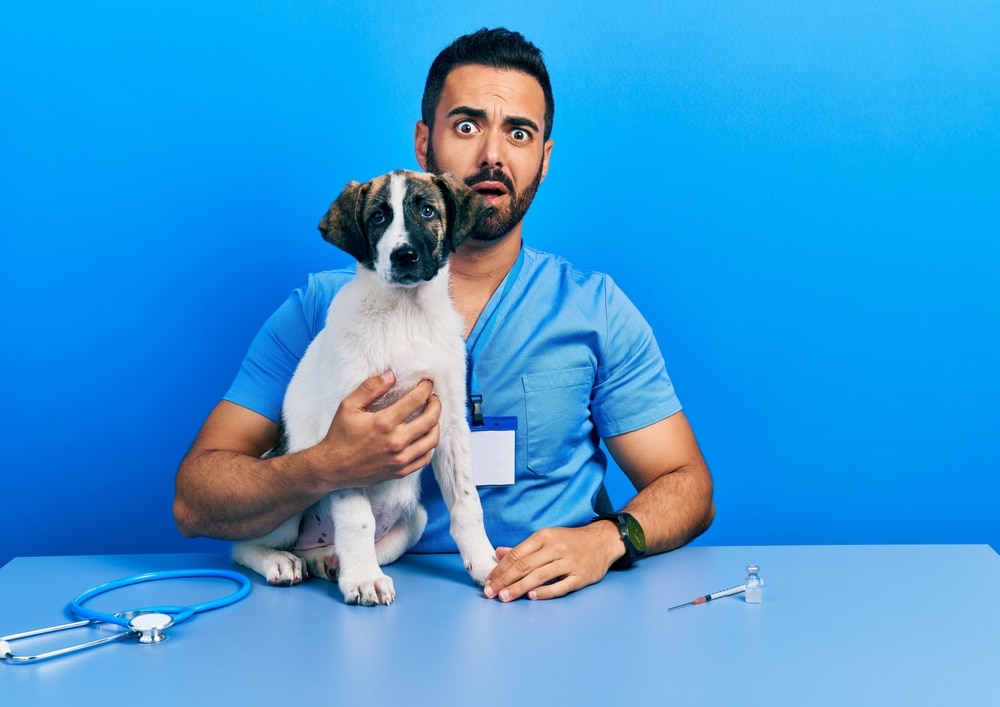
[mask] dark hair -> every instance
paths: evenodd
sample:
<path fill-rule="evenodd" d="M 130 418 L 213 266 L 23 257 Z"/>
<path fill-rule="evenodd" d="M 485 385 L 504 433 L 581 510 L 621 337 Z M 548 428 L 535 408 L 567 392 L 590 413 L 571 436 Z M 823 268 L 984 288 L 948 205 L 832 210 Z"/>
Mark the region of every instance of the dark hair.
<path fill-rule="evenodd" d="M 489 29 L 485 28 L 460 37 L 439 53 L 429 69 L 422 100 L 422 120 L 432 129 L 435 114 L 447 77 L 454 68 L 466 65 L 482 65 L 500 69 L 518 70 L 535 78 L 541 86 L 546 104 L 544 134 L 545 141 L 551 136 L 554 113 L 554 101 L 548 72 L 539 49 L 517 32 L 501 28 Z"/>

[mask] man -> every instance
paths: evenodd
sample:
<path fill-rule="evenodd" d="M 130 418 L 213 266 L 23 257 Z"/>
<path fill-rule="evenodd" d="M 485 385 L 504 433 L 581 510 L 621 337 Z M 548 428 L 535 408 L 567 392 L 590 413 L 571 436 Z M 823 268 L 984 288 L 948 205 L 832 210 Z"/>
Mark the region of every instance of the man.
<path fill-rule="evenodd" d="M 641 525 L 648 555 L 679 547 L 708 528 L 714 514 L 711 476 L 675 395 L 649 326 L 606 275 L 576 272 L 566 261 L 522 246 L 522 220 L 550 165 L 554 106 L 548 75 L 539 51 L 516 32 L 485 29 L 458 39 L 436 58 L 429 73 L 415 139 L 416 160 L 426 171 L 455 173 L 490 201 L 495 210 L 478 234 L 464 243 L 451 258 L 451 287 L 456 308 L 464 320 L 475 381 L 486 416 L 517 416 L 515 483 L 480 488 L 488 534 L 500 560 L 483 589 L 486 596 L 502 600 L 555 598 L 601 580 L 610 568 L 629 563 L 644 550 L 633 532 Z M 281 399 L 299 358 L 320 328 L 335 290 L 330 274 L 320 273 L 288 300 L 259 333 L 229 394 L 211 413 L 178 471 L 174 513 L 182 533 L 234 539 L 258 538 L 334 489 L 372 484 L 411 473 L 427 465 L 437 441 L 439 408 L 431 381 L 423 382 L 390 407 L 371 413 L 366 408 L 393 386 L 392 371 L 367 381 L 341 404 L 324 442 L 295 454 L 261 459 L 278 440 Z M 421 476 L 429 523 L 414 551 L 454 551 L 447 529 L 447 514 L 431 473 Z M 606 460 L 599 446 L 601 439 L 638 491 L 621 518 L 594 519 L 611 511 L 603 485 Z"/>

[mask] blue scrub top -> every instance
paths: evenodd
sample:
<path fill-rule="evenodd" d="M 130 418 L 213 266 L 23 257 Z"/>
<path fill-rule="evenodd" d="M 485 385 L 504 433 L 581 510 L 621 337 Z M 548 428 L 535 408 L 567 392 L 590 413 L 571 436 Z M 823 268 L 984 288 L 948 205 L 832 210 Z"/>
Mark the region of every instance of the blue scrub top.
<path fill-rule="evenodd" d="M 524 264 L 506 295 L 499 286 L 469 337 L 474 341 L 495 310 L 495 326 L 474 366 L 486 416 L 517 417 L 515 484 L 508 486 L 480 487 L 487 533 L 494 545 L 513 546 L 541 527 L 586 525 L 594 514 L 594 503 L 603 483 L 608 461 L 600 447 L 600 438 L 631 432 L 668 417 L 681 409 L 650 326 L 608 275 L 578 271 L 562 258 L 524 247 Z M 255 339 L 225 399 L 278 421 L 285 389 L 307 347 L 324 324 L 330 300 L 354 272 L 345 270 L 313 274 L 268 320 Z M 449 518 L 431 469 L 422 471 L 422 501 L 428 512 L 428 525 L 414 552 L 457 552 L 448 530 Z"/>

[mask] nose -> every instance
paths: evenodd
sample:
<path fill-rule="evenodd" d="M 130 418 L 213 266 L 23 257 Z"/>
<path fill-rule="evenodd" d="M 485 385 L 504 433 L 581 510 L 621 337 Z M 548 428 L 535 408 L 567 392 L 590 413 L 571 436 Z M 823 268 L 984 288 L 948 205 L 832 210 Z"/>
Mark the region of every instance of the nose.
<path fill-rule="evenodd" d="M 409 245 L 402 245 L 392 251 L 390 258 L 393 264 L 401 266 L 410 266 L 416 263 L 419 259 L 419 254 L 413 246 Z"/>
<path fill-rule="evenodd" d="M 502 134 L 496 130 L 488 130 L 484 133 L 481 145 L 481 151 L 479 163 L 481 167 L 503 167 L 503 157 L 502 155 L 504 142 Z"/>

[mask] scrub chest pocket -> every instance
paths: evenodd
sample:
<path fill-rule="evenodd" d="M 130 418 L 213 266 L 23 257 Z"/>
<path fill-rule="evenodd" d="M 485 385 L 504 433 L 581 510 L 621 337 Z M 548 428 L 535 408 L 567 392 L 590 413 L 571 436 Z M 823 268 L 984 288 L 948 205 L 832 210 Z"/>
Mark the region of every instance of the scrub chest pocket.
<path fill-rule="evenodd" d="M 590 437 L 593 429 L 593 422 L 590 415 L 590 401 L 595 372 L 589 366 L 527 375 L 522 377 L 525 403 L 525 440 L 528 468 L 536 475 L 545 476 L 565 465 L 578 447 Z"/>

